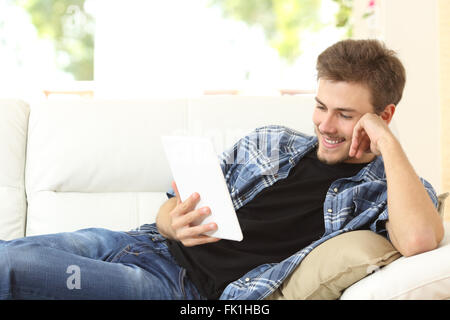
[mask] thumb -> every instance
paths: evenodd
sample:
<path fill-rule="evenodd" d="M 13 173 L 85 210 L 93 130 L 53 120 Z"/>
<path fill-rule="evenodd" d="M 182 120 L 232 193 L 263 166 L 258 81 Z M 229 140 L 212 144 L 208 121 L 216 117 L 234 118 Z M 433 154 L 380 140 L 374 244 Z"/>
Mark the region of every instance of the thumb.
<path fill-rule="evenodd" d="M 176 198 L 177 202 L 177 205 L 181 203 L 181 200 L 178 189 L 174 180 L 173 180 L 171 184 L 172 184 L 172 187 L 175 193 Z"/>

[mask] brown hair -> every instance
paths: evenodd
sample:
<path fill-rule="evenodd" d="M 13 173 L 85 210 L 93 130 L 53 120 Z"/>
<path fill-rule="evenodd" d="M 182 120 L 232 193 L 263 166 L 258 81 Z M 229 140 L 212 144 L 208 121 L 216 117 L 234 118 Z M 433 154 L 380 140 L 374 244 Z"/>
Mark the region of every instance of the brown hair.
<path fill-rule="evenodd" d="M 371 102 L 374 108 L 375 113 L 380 114 L 388 104 L 393 104 L 397 105 L 401 99 L 406 79 L 405 69 L 393 50 L 389 50 L 382 42 L 373 39 L 365 40 L 356 40 L 350 39 L 338 42 L 328 48 L 320 54 L 317 60 L 316 68 L 318 72 L 317 77 L 335 81 L 355 82 L 367 86 L 371 94 Z"/>

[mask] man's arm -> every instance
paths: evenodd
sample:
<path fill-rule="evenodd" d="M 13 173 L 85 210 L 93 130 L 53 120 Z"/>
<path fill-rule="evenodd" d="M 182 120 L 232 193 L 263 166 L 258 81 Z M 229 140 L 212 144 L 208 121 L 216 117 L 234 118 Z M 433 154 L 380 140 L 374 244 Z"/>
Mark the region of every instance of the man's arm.
<path fill-rule="evenodd" d="M 435 207 L 422 183 L 417 175 L 398 141 L 389 129 L 386 122 L 380 116 L 373 114 L 365 114 L 354 127 L 353 140 L 349 155 L 357 158 L 361 157 L 363 152 L 368 150 L 377 155 L 383 155 L 387 184 L 389 220 L 385 223 L 392 243 L 403 256 L 409 256 L 435 249 L 444 236 L 444 230 L 442 222 Z"/>
<path fill-rule="evenodd" d="M 426 190 L 409 161 L 400 144 L 394 136 L 389 136 L 379 142 L 380 149 L 384 162 L 387 181 L 389 221 L 385 224 L 394 245 L 403 255 L 409 256 L 435 249 L 443 237 L 444 233 L 443 225 L 438 213 Z"/>
<path fill-rule="evenodd" d="M 159 232 L 167 238 L 182 242 L 186 246 L 192 246 L 219 241 L 221 239 L 203 235 L 207 232 L 217 230 L 217 224 L 211 223 L 204 225 L 194 225 L 194 221 L 200 221 L 210 214 L 210 210 L 208 207 L 204 207 L 196 209 L 195 208 L 200 199 L 200 195 L 197 193 L 192 194 L 189 198 L 182 202 L 179 195 L 175 182 L 173 182 L 172 186 L 175 192 L 176 196 L 165 202 L 160 208 L 156 218 L 156 224 Z"/>

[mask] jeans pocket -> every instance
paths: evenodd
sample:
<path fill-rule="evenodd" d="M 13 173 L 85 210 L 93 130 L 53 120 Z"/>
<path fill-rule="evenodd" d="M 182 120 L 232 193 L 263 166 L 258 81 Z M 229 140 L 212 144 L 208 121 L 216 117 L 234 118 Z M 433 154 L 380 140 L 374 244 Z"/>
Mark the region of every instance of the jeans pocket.
<path fill-rule="evenodd" d="M 127 234 L 143 241 L 151 240 L 153 242 L 161 242 L 166 240 L 166 238 L 160 234 L 157 228 L 155 223 L 153 224 L 145 224 L 135 229 L 128 231 L 124 232 Z"/>
<path fill-rule="evenodd" d="M 147 244 L 142 242 L 137 242 L 139 243 L 133 243 L 128 245 L 122 249 L 115 255 L 111 258 L 110 262 L 121 262 L 125 259 L 126 260 L 132 259 L 133 260 L 134 259 L 130 257 L 134 257 L 137 258 L 146 253 L 150 252 L 155 253 L 155 249 L 151 246 Z"/>
<path fill-rule="evenodd" d="M 119 262 L 123 256 L 128 254 L 131 247 L 131 245 L 127 245 L 127 246 L 114 255 L 113 255 L 108 259 L 105 261 L 110 262 Z"/>

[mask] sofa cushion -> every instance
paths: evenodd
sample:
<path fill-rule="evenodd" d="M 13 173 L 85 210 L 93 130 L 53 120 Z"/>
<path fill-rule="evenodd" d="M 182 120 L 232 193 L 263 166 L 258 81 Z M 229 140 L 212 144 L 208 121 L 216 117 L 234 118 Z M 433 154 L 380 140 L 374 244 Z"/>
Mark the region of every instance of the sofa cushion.
<path fill-rule="evenodd" d="M 311 251 L 297 268 L 283 283 L 280 287 L 269 299 L 279 300 L 290 299 L 306 300 L 319 299 L 325 300 L 337 299 L 346 288 L 382 267 L 399 258 L 401 255 L 387 239 L 369 230 L 359 230 L 342 234 L 326 241 Z"/>
<path fill-rule="evenodd" d="M 27 161 L 25 180 L 28 204 L 28 211 L 26 231 L 27 236 L 53 232 L 70 231 L 88 227 L 100 227 L 115 230 L 127 230 L 135 228 L 144 223 L 152 223 L 159 207 L 166 199 L 164 192 L 170 187 L 171 175 L 169 167 L 164 157 L 160 136 L 186 131 L 186 116 L 187 102 L 182 99 L 129 100 L 125 101 L 97 100 L 42 100 L 31 105 L 27 151 Z"/>
<path fill-rule="evenodd" d="M 88 193 L 80 192 L 67 192 L 39 191 L 34 194 L 33 199 L 33 205 L 29 208 L 26 231 L 26 235 L 30 236 L 68 231 L 73 231 L 85 228 L 96 227 L 120 231 L 126 231 L 137 228 L 142 225 L 155 222 L 157 213 L 161 205 L 167 198 L 164 192 L 92 192 Z"/>
<path fill-rule="evenodd" d="M 0 205 L 0 240 L 9 240 L 24 236 L 27 207 L 24 184 L 24 178 L 26 147 L 29 112 L 29 107 L 26 103 L 16 100 L 0 100 Z"/>

